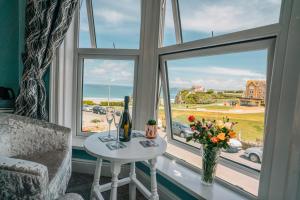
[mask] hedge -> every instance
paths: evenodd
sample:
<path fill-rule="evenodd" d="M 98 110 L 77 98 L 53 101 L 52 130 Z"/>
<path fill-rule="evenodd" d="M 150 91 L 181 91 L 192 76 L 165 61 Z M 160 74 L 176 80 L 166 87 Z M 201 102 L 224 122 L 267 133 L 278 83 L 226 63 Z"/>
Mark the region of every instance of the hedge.
<path fill-rule="evenodd" d="M 120 101 L 111 101 L 113 102 L 109 102 L 109 105 L 112 106 L 116 106 L 123 107 L 124 106 L 124 102 Z M 99 105 L 102 106 L 108 106 L 108 102 L 109 101 L 103 101 L 102 103 L 101 101 Z"/>

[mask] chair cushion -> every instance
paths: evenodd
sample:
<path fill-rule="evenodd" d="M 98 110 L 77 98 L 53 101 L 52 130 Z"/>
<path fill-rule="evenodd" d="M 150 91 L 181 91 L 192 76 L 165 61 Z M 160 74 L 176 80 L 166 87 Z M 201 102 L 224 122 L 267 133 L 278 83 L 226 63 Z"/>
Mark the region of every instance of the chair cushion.
<path fill-rule="evenodd" d="M 32 154 L 33 155 L 15 156 L 14 158 L 31 161 L 34 162 L 39 163 L 46 166 L 48 170 L 48 174 L 49 180 L 50 183 L 58 171 L 59 167 L 61 167 L 62 163 L 66 156 L 66 154 L 67 152 L 63 150 L 56 150 L 58 151 L 53 151 L 49 152 Z"/>

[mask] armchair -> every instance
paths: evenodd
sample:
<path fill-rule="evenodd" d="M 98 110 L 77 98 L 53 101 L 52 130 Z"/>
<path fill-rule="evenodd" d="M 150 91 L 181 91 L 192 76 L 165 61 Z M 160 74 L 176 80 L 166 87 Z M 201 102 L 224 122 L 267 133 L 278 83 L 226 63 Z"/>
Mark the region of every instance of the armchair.
<path fill-rule="evenodd" d="M 30 199 L 53 200 L 58 198 L 65 193 L 71 174 L 71 138 L 70 129 L 46 122 L 20 116 L 8 114 L 0 114 L 0 199 Z"/>

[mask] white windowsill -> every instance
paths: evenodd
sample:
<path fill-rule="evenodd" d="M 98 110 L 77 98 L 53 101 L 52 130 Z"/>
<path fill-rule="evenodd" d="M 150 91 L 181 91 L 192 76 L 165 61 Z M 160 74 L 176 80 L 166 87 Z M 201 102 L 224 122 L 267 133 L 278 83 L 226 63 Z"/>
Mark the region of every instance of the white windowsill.
<path fill-rule="evenodd" d="M 213 186 L 209 187 L 205 186 L 201 184 L 201 175 L 198 173 L 188 168 L 165 156 L 160 156 L 158 159 L 158 164 L 157 168 L 161 175 L 170 181 L 174 183 L 179 186 L 186 191 L 197 198 L 201 197 L 210 200 L 217 200 L 222 199 L 227 200 L 244 200 L 249 199 L 244 196 L 228 188 L 221 184 L 216 182 Z M 72 144 L 73 148 L 78 149 L 84 150 L 83 145 L 85 137 L 73 137 Z"/>

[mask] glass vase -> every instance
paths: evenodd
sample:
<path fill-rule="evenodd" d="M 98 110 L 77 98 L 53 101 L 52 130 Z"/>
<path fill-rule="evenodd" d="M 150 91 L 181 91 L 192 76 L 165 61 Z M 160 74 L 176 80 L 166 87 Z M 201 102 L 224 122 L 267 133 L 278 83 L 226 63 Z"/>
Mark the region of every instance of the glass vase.
<path fill-rule="evenodd" d="M 220 148 L 215 148 L 217 147 L 212 148 L 205 146 L 203 146 L 202 149 L 202 176 L 201 180 L 202 184 L 209 186 L 211 186 L 214 182 L 217 164 L 218 164 L 218 160 L 220 155 Z"/>

